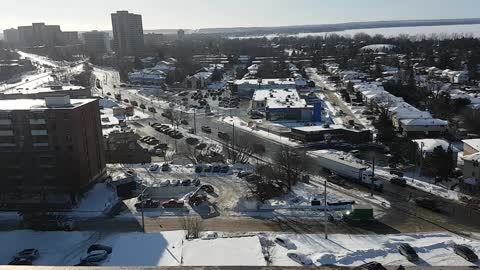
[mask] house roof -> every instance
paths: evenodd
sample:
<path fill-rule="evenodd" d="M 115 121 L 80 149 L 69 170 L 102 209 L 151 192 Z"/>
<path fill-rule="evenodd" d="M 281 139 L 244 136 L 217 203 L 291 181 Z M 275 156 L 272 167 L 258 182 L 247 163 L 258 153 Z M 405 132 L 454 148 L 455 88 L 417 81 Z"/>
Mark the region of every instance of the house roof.
<path fill-rule="evenodd" d="M 463 142 L 463 143 L 468 145 L 478 151 L 480 151 L 480 138 L 476 138 L 478 139 L 469 139 L 461 141 Z"/>
<path fill-rule="evenodd" d="M 420 139 L 416 140 L 411 140 L 414 142 L 420 147 L 418 148 L 422 148 L 422 151 L 429 153 L 433 152 L 434 149 L 439 146 L 443 148 L 442 149 L 446 151 L 451 147 L 452 151 L 455 152 L 461 152 L 461 150 L 460 150 L 447 141 L 442 139 Z"/>

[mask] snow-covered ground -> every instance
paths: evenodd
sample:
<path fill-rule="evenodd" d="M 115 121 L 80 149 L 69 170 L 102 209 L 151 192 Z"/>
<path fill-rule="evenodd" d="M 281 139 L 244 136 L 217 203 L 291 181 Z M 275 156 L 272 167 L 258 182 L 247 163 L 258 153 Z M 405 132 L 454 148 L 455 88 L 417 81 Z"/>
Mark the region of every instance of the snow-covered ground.
<path fill-rule="evenodd" d="M 219 238 L 210 240 L 198 239 L 184 242 L 183 253 L 183 265 L 188 266 L 265 266 L 266 262 L 262 253 L 262 248 L 258 236 L 249 236 L 251 237 L 228 238 Z"/>
<path fill-rule="evenodd" d="M 480 253 L 480 242 L 446 233 L 399 234 L 395 235 L 329 235 L 328 240 L 321 234 L 294 234 L 254 233 L 236 234 L 218 233 L 219 237 L 214 239 L 185 240 L 183 231 L 173 231 L 154 233 L 121 233 L 107 234 L 96 232 L 38 232 L 27 230 L 0 232 L 2 243 L 0 247 L 0 264 L 7 264 L 17 252 L 27 248 L 35 248 L 39 250 L 40 256 L 38 260 L 34 261 L 34 265 L 73 265 L 79 262 L 80 258 L 86 255 L 86 251 L 89 246 L 96 243 L 111 246 L 113 250 L 106 260 L 100 263 L 103 266 L 200 266 L 208 265 L 219 266 L 241 265 L 246 266 L 265 266 L 264 251 L 270 251 L 272 264 L 276 266 L 298 266 L 299 264 L 287 257 L 287 252 L 292 251 L 303 254 L 312 260 L 315 265 L 357 266 L 367 262 L 377 261 L 385 265 L 398 265 L 411 266 L 415 265 L 398 253 L 398 246 L 402 243 L 408 243 L 416 250 L 420 258 L 416 265 L 421 266 L 479 266 L 468 262 L 453 252 L 453 243 L 464 244 L 472 248 L 476 253 Z M 289 250 L 271 241 L 278 236 L 287 239 L 295 245 L 295 250 Z"/>
<path fill-rule="evenodd" d="M 453 243 L 465 244 L 471 247 L 477 254 L 480 250 L 480 242 L 445 233 L 431 233 L 429 234 L 410 234 L 388 235 L 329 235 L 328 240 L 324 238 L 324 235 L 314 234 L 287 234 L 281 235 L 295 244 L 297 248 L 295 251 L 304 254 L 312 260 L 315 265 L 326 265 L 330 264 L 342 266 L 353 266 L 360 265 L 367 262 L 376 261 L 386 265 L 393 265 L 416 266 L 398 253 L 398 246 L 402 243 L 408 243 L 416 250 L 420 258 L 419 262 L 416 265 L 423 266 L 471 266 L 476 264 L 470 263 L 457 255 L 453 251 Z M 288 250 L 278 245 L 273 249 L 273 266 L 299 265 L 286 256 Z M 268 235 L 270 239 L 275 235 Z"/>
<path fill-rule="evenodd" d="M 88 191 L 80 201 L 77 206 L 69 215 L 87 217 L 96 216 L 104 214 L 110 210 L 115 204 L 119 202 L 115 189 L 108 184 L 104 183 L 98 183 L 89 191 Z"/>

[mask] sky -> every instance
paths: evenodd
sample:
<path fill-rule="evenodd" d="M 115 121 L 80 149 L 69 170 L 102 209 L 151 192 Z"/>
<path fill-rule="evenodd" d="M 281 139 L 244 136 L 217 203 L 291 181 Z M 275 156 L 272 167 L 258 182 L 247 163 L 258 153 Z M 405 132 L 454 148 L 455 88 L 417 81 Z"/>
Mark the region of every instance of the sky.
<path fill-rule="evenodd" d="M 111 30 L 110 14 L 118 10 L 125 10 L 142 15 L 144 29 L 193 29 L 219 27 L 228 27 L 277 26 L 334 23 L 385 20 L 422 19 L 475 18 L 480 17 L 480 0 L 474 0 L 12 0 L 2 0 L 0 6 L 0 29 L 4 29 L 24 25 L 29 25 L 33 22 L 42 22 L 59 25 L 64 31 Z"/>

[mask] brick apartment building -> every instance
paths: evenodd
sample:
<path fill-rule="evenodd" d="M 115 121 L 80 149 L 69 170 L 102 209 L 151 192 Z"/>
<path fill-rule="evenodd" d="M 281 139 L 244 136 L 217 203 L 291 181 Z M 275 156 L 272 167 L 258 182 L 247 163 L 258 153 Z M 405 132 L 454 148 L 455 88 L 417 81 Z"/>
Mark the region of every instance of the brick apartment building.
<path fill-rule="evenodd" d="M 105 174 L 105 158 L 98 100 L 94 99 L 71 99 L 67 96 L 53 96 L 39 99 L 0 100 L 0 206 L 11 209 L 31 207 L 67 208 L 75 204 L 77 197 Z"/>

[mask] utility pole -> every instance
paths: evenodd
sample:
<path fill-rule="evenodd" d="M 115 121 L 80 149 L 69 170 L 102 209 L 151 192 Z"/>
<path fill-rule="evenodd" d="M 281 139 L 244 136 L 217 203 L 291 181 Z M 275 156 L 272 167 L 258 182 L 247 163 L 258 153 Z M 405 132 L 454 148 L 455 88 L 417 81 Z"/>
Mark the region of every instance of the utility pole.
<path fill-rule="evenodd" d="M 232 124 L 232 151 L 235 152 L 235 125 L 233 121 Z"/>
<path fill-rule="evenodd" d="M 194 108 L 194 120 L 193 118 L 194 122 L 194 130 L 193 134 L 196 134 L 196 108 Z"/>
<path fill-rule="evenodd" d="M 328 222 L 327 209 L 327 182 L 325 179 L 324 184 L 324 223 L 325 235 L 325 239 L 328 239 L 328 230 L 327 226 Z"/>
<path fill-rule="evenodd" d="M 373 197 L 374 194 L 373 193 L 374 182 L 375 172 L 375 157 L 373 157 L 372 168 L 371 186 L 371 196 Z"/>

